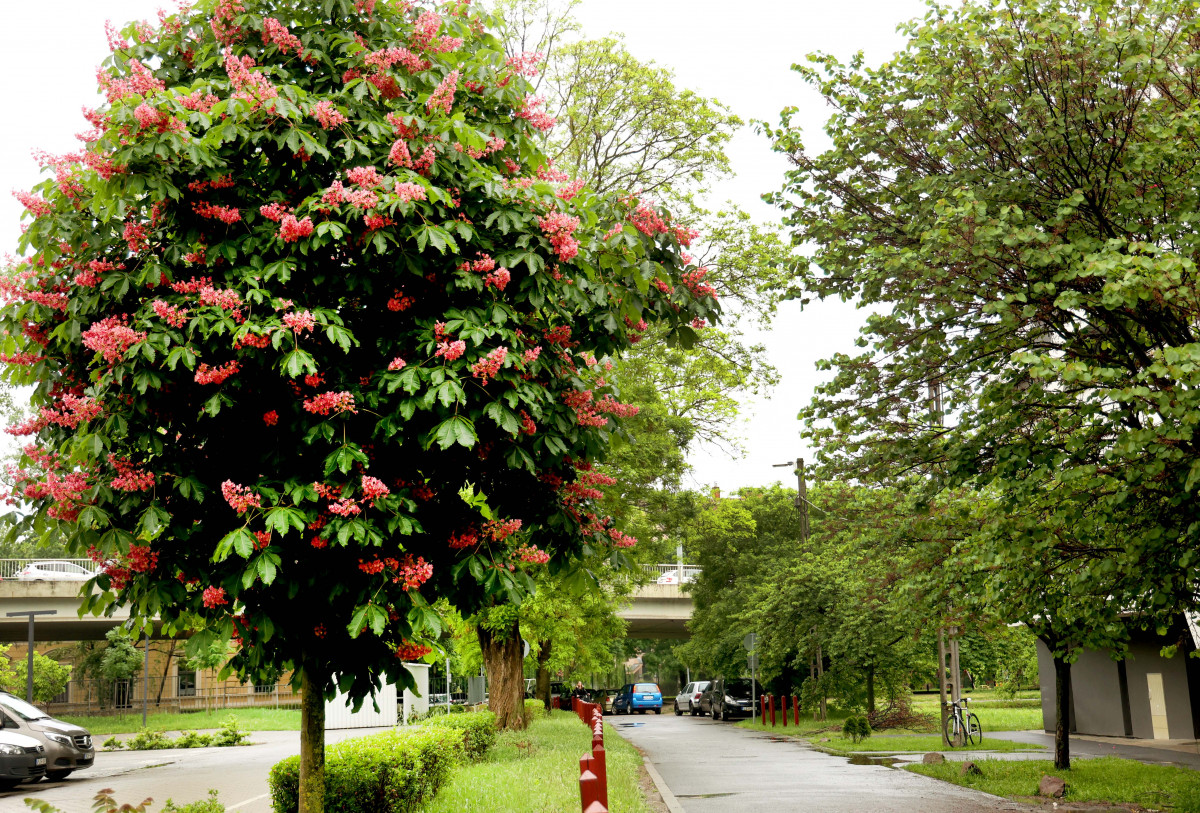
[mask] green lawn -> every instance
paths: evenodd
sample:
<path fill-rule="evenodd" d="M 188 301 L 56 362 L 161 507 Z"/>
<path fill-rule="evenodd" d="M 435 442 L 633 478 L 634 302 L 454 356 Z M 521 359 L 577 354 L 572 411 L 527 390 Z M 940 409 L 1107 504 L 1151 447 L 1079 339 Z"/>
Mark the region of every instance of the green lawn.
<path fill-rule="evenodd" d="M 1042 746 L 1014 742 L 986 737 L 981 744 L 957 748 L 947 748 L 942 745 L 941 736 L 934 734 L 925 735 L 873 736 L 856 742 L 840 737 L 831 737 L 829 742 L 822 742 L 817 738 L 809 738 L 816 747 L 846 752 L 869 751 L 896 753 L 914 752 L 919 753 L 934 751 L 942 752 L 984 750 L 996 751 L 1045 750 Z"/>
<path fill-rule="evenodd" d="M 229 709 L 190 713 L 153 713 L 147 716 L 147 728 L 161 731 L 182 731 L 220 728 L 228 717 L 233 716 L 237 721 L 240 729 L 252 731 L 281 730 L 300 730 L 300 711 L 295 709 L 249 708 L 245 709 Z M 142 717 L 139 713 L 119 716 L 63 716 L 63 720 L 83 727 L 95 736 L 138 732 L 142 727 Z"/>
<path fill-rule="evenodd" d="M 1043 724 L 1040 701 L 1037 697 L 1012 699 L 995 698 L 994 693 L 984 692 L 978 692 L 969 694 L 970 710 L 978 716 L 984 732 L 997 731 L 1042 730 Z M 921 695 L 913 698 L 913 710 L 919 712 L 937 716 L 939 700 L 936 695 L 932 696 Z"/>
<path fill-rule="evenodd" d="M 784 733 L 799 736 L 805 736 L 819 732 L 826 731 L 831 737 L 833 732 L 840 733 L 843 723 L 848 714 L 831 708 L 828 713 L 828 720 L 824 722 L 813 720 L 810 713 L 801 712 L 799 726 L 793 722 L 794 716 L 789 716 L 788 725 L 785 730 L 781 725 L 772 728 L 769 722 L 765 725 L 761 723 L 761 718 L 754 718 L 743 720 L 735 723 L 736 727 L 773 733 Z"/>
<path fill-rule="evenodd" d="M 579 809 L 579 758 L 590 749 L 590 731 L 572 712 L 556 711 L 551 718 L 539 718 L 524 732 L 502 732 L 485 761 L 456 769 L 450 781 L 424 809 L 425 813 L 557 813 Z M 638 784 L 641 756 L 607 724 L 605 738 L 610 811 L 614 813 L 644 813 L 648 810 Z"/>
<path fill-rule="evenodd" d="M 1050 774 L 1065 779 L 1068 788 L 1065 800 L 1071 802 L 1135 803 L 1147 808 L 1200 812 L 1200 774 L 1187 769 L 1161 765 L 1149 765 L 1116 757 L 1094 759 L 1076 759 L 1069 771 L 1056 771 L 1051 760 L 1022 761 L 980 760 L 976 762 L 983 774 L 978 776 L 962 776 L 959 764 L 926 765 L 916 764 L 904 768 L 929 776 L 1004 797 L 1034 796 L 1042 775 Z"/>

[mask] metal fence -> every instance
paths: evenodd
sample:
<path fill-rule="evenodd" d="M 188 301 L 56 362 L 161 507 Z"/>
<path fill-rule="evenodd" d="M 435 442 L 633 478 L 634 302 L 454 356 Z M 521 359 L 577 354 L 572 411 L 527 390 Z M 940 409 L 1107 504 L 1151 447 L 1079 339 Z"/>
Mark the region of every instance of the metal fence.
<path fill-rule="evenodd" d="M 676 563 L 668 564 L 645 564 L 641 566 L 655 579 L 674 574 L 679 581 L 691 581 L 702 572 L 698 566 Z"/>
<path fill-rule="evenodd" d="M 73 715 L 119 715 L 140 712 L 148 694 L 147 708 L 152 712 L 192 712 L 254 707 L 277 708 L 299 708 L 300 698 L 287 682 L 260 685 L 229 683 L 223 682 L 208 686 L 197 686 L 195 673 L 163 677 L 152 673 L 148 682 L 142 677 L 118 681 L 94 680 L 71 680 L 64 692 L 50 701 L 39 706 L 52 716 Z"/>
<path fill-rule="evenodd" d="M 0 559 L 0 579 L 12 579 L 20 571 L 30 564 L 35 563 L 51 563 L 55 564 L 64 563 L 76 565 L 90 571 L 95 571 L 95 563 L 88 559 L 68 559 L 49 557 L 41 558 L 9 559 Z"/>

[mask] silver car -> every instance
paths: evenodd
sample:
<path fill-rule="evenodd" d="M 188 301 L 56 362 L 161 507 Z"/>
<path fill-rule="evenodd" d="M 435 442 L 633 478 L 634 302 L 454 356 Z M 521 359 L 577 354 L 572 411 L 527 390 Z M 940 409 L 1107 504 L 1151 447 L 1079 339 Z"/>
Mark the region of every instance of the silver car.
<path fill-rule="evenodd" d="M 712 681 L 695 681 L 687 684 L 674 699 L 674 712 L 678 717 L 686 712 L 693 716 L 700 714 L 700 698 Z"/>
<path fill-rule="evenodd" d="M 17 697 L 5 692 L 0 692 L 0 723 L 5 732 L 13 731 L 32 738 L 44 746 L 46 759 L 45 775 L 55 781 L 65 778 L 75 770 L 91 767 L 94 761 L 95 753 L 91 737 L 88 731 L 78 726 L 52 718 L 36 707 Z"/>
<path fill-rule="evenodd" d="M 37 781 L 45 774 L 47 761 L 45 747 L 36 739 L 12 731 L 0 730 L 0 791 L 12 790 L 22 781 Z"/>
<path fill-rule="evenodd" d="M 71 562 L 59 561 L 37 561 L 28 564 L 13 576 L 18 581 L 86 581 L 97 575 L 93 571 Z"/>

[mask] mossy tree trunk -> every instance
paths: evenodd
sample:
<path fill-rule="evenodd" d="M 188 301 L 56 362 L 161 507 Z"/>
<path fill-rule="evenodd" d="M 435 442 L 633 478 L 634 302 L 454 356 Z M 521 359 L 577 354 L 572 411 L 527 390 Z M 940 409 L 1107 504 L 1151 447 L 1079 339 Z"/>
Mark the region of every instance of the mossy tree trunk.
<path fill-rule="evenodd" d="M 1056 709 L 1054 762 L 1056 769 L 1065 770 L 1070 768 L 1070 750 L 1069 741 L 1070 727 L 1071 665 L 1066 656 L 1054 655 Z"/>
<path fill-rule="evenodd" d="M 314 675 L 312 667 L 303 667 L 301 674 L 301 737 L 299 795 L 299 813 L 323 813 L 325 789 L 325 752 L 324 745 L 325 723 L 325 705 L 322 687 L 323 681 Z"/>
<path fill-rule="evenodd" d="M 511 626 L 495 633 L 482 625 L 476 627 L 487 675 L 489 698 L 489 709 L 496 714 L 498 727 L 502 729 L 521 729 L 525 727 L 523 696 L 523 655 L 518 622 L 514 621 Z"/>
<path fill-rule="evenodd" d="M 546 710 L 551 708 L 551 685 L 550 674 L 548 666 L 552 651 L 552 641 L 548 639 L 539 643 L 539 651 L 537 657 L 537 666 L 535 690 L 535 696 L 545 704 Z"/>

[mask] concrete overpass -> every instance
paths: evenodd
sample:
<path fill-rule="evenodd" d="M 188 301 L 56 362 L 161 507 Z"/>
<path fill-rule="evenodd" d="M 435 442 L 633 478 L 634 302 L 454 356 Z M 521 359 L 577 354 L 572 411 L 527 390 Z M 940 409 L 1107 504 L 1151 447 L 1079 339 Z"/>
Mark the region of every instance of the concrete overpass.
<path fill-rule="evenodd" d="M 628 622 L 627 638 L 650 638 L 681 639 L 690 637 L 685 625 L 691 617 L 694 605 L 686 586 L 699 572 L 698 568 L 673 564 L 644 566 L 657 578 L 655 582 L 637 588 L 633 593 L 631 603 L 619 611 L 618 615 Z"/>

